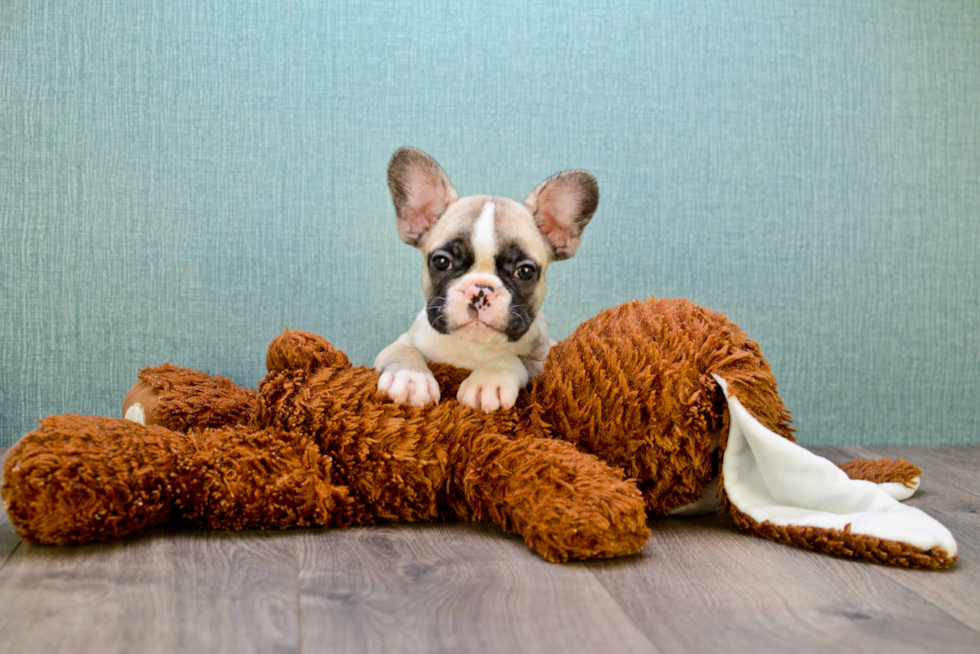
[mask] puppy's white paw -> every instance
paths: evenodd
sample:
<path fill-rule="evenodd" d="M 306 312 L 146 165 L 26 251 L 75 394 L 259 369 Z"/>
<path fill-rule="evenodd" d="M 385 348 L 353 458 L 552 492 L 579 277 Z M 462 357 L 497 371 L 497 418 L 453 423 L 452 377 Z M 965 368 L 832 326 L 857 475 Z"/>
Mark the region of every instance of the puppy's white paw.
<path fill-rule="evenodd" d="M 461 385 L 456 398 L 463 404 L 489 413 L 501 409 L 511 409 L 515 404 L 520 388 L 526 381 L 522 376 L 508 369 L 489 367 L 476 369 Z"/>
<path fill-rule="evenodd" d="M 438 384 L 430 370 L 405 367 L 394 365 L 386 368 L 382 373 L 378 382 L 378 390 L 386 394 L 397 403 L 420 407 L 430 403 L 437 403 L 440 398 L 440 390 Z"/>

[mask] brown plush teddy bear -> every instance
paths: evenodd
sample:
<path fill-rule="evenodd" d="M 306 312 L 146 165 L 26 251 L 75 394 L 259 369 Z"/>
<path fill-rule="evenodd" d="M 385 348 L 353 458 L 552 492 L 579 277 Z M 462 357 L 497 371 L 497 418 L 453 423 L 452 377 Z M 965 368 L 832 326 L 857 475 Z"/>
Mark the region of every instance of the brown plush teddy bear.
<path fill-rule="evenodd" d="M 267 363 L 269 374 L 254 392 L 223 379 L 168 365 L 143 370 L 124 405 L 124 414 L 139 421 L 78 416 L 50 416 L 12 448 L 4 462 L 3 503 L 19 536 L 28 541 L 58 545 L 116 538 L 147 527 L 184 520 L 215 529 L 282 528 L 315 525 L 337 527 L 386 521 L 487 520 L 518 534 L 549 562 L 617 556 L 638 551 L 648 539 L 647 514 L 697 513 L 727 507 L 739 526 L 764 537 L 804 547 L 910 567 L 946 567 L 956 559 L 956 543 L 943 526 L 916 509 L 899 504 L 918 484 L 919 470 L 905 461 L 852 462 L 839 468 L 795 445 L 773 376 L 757 345 L 724 317 L 683 300 L 651 300 L 620 305 L 588 321 L 551 350 L 543 373 L 521 392 L 516 409 L 484 414 L 451 400 L 420 408 L 394 404 L 377 391 L 377 373 L 351 363 L 322 337 L 288 330 L 270 345 Z M 433 364 L 444 397 L 451 399 L 467 372 Z"/>

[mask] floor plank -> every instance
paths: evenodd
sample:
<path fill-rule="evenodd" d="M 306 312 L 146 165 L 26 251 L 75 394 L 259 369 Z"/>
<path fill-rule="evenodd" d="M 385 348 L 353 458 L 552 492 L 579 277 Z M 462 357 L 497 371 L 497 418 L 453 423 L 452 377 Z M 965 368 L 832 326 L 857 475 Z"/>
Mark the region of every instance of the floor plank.
<path fill-rule="evenodd" d="M 883 574 L 884 567 L 828 556 L 784 546 L 738 532 L 728 515 L 651 520 L 655 532 L 646 548 L 648 564 L 641 566 L 609 565 L 595 574 L 639 627 L 665 652 L 715 651 L 738 652 L 777 651 L 814 652 L 861 650 L 900 652 L 927 652 L 938 642 L 948 643 L 947 651 L 974 651 L 979 634 L 942 610 L 923 603 L 919 596 Z M 922 579 L 923 573 L 901 571 Z"/>
<path fill-rule="evenodd" d="M 262 534 L 159 530 L 111 544 L 58 548 L 22 544 L 0 573 L 0 634 L 5 634 L 0 650 L 23 652 L 242 652 L 299 651 L 295 585 L 295 546 L 292 533 Z"/>
<path fill-rule="evenodd" d="M 450 524 L 446 525 L 391 525 L 320 534 L 310 533 L 300 537 L 300 572 L 304 652 L 653 652 L 658 651 L 629 620 L 586 566 L 549 564 L 529 550 L 522 541 L 487 525 Z"/>
<path fill-rule="evenodd" d="M 916 593 L 932 605 L 940 608 L 980 633 L 980 595 L 976 592 L 980 585 L 980 481 L 976 472 L 980 467 L 980 446 L 931 447 L 916 447 L 840 448 L 839 460 L 854 458 L 904 458 L 918 465 L 924 471 L 920 489 L 906 503 L 922 510 L 942 522 L 956 538 L 959 550 L 959 560 L 947 571 L 931 574 L 926 578 L 904 575 L 893 569 L 884 569 L 882 573 Z"/>

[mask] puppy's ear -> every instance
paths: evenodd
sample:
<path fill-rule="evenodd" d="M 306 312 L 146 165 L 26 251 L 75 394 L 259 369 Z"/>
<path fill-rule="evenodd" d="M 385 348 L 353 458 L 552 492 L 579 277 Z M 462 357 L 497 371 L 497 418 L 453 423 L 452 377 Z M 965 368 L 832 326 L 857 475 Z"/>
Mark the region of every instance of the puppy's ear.
<path fill-rule="evenodd" d="M 597 209 L 599 197 L 598 185 L 594 177 L 584 170 L 573 170 L 559 173 L 547 179 L 529 194 L 524 203 L 532 215 L 539 229 L 551 246 L 555 260 L 566 259 L 574 255 L 579 245 L 583 231 Z"/>
<path fill-rule="evenodd" d="M 404 146 L 395 152 L 389 163 L 387 179 L 396 212 L 398 233 L 404 242 L 417 247 L 427 230 L 439 219 L 450 205 L 458 199 L 458 195 L 443 170 L 435 160 L 420 150 Z"/>

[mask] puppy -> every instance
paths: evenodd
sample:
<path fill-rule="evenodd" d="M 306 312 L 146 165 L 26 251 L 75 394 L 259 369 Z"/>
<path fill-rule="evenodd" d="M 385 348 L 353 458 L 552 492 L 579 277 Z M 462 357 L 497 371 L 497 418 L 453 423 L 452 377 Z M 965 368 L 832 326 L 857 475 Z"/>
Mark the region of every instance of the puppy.
<path fill-rule="evenodd" d="M 440 389 L 426 363 L 442 362 L 473 371 L 457 392 L 460 403 L 488 412 L 514 406 L 519 390 L 541 371 L 552 342 L 540 307 L 544 299 L 546 273 L 550 263 L 574 256 L 583 232 L 598 205 L 598 186 L 593 176 L 582 170 L 565 171 L 548 178 L 528 195 L 523 205 L 506 198 L 476 195 L 460 199 L 440 165 L 420 150 L 405 147 L 395 152 L 388 167 L 388 184 L 395 207 L 398 232 L 403 241 L 421 250 L 425 261 L 421 280 L 427 302 L 408 331 L 378 355 L 373 366 L 381 374 L 377 388 L 397 402 L 421 406 L 440 400 Z"/>

